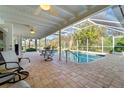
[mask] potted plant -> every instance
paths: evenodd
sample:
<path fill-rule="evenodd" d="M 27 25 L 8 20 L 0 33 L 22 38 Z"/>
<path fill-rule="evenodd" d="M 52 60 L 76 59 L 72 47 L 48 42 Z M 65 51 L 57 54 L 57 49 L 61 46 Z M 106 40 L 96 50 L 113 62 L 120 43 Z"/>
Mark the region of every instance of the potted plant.
<path fill-rule="evenodd" d="M 3 40 L 0 40 L 0 51 L 2 51 L 4 47 L 4 43 Z"/>
<path fill-rule="evenodd" d="M 112 54 L 113 50 L 112 49 L 108 52 L 111 54 Z"/>

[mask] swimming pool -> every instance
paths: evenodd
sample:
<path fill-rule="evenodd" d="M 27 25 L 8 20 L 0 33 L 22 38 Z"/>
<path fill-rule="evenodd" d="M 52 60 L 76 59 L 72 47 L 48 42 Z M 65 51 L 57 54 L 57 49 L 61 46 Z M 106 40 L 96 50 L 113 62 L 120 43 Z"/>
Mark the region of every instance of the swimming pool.
<path fill-rule="evenodd" d="M 93 62 L 99 59 L 104 57 L 105 55 L 91 54 L 90 52 L 90 54 L 78 52 L 67 52 L 67 60 L 72 61 L 70 62 L 81 63 L 86 63 Z M 65 53 L 64 52 L 64 57 L 66 57 Z"/>

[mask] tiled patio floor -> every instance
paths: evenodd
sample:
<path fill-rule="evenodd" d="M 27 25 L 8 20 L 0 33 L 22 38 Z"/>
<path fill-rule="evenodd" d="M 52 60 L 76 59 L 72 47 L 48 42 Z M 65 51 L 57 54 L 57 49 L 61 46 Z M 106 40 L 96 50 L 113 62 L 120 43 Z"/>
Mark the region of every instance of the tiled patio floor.
<path fill-rule="evenodd" d="M 32 86 L 30 87 L 41 88 L 68 88 L 66 87 L 73 88 L 73 87 L 80 88 L 90 87 L 97 88 L 103 88 L 108 87 L 106 88 L 113 87 L 124 87 L 124 56 L 110 55 L 107 56 L 107 57 L 92 63 L 84 64 L 77 64 L 70 62 L 69 61 L 66 65 L 65 61 L 61 61 L 61 62 L 56 59 L 55 59 L 51 62 L 47 62 L 43 61 L 43 57 L 40 56 L 39 53 L 26 53 L 26 56 L 29 56 L 31 59 L 31 63 L 22 62 L 25 69 L 29 71 L 30 73 L 29 77 L 25 80 Z M 2 86 L 0 87 L 9 87 L 10 85 L 11 84 L 6 84 Z"/>

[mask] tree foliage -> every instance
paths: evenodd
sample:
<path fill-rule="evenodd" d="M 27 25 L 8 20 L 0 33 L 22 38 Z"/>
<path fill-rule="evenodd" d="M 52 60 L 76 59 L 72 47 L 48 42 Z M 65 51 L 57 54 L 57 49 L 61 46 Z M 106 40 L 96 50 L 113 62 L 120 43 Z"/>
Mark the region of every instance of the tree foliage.
<path fill-rule="evenodd" d="M 79 45 L 80 44 L 86 45 L 87 41 L 88 38 L 89 44 L 90 46 L 95 44 L 98 43 L 98 42 L 101 37 L 103 32 L 103 28 L 102 28 L 98 26 L 92 25 L 94 26 L 87 27 L 87 28 L 76 31 L 73 36 L 74 38 L 74 39 L 79 41 Z"/>

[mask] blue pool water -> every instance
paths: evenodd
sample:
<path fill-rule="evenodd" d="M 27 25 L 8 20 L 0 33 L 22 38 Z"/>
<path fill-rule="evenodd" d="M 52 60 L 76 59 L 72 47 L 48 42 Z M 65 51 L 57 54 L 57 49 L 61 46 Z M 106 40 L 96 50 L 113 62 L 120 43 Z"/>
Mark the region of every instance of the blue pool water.
<path fill-rule="evenodd" d="M 67 58 L 68 60 L 76 63 L 86 63 L 93 62 L 99 59 L 105 57 L 102 55 L 90 54 L 86 54 L 79 52 L 71 52 L 73 53 L 69 52 L 68 52 L 67 56 L 68 54 Z M 64 54 L 64 56 L 65 56 L 65 55 Z"/>

